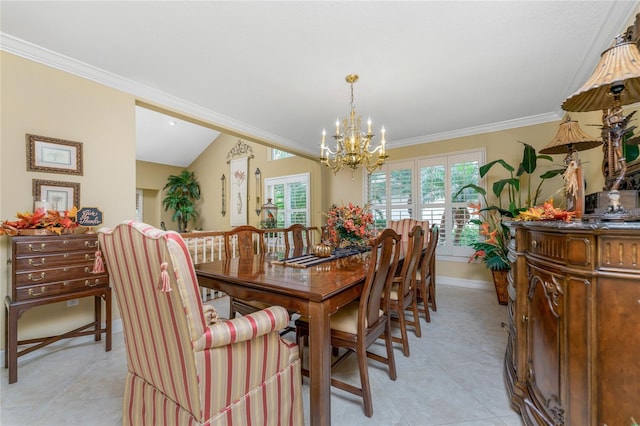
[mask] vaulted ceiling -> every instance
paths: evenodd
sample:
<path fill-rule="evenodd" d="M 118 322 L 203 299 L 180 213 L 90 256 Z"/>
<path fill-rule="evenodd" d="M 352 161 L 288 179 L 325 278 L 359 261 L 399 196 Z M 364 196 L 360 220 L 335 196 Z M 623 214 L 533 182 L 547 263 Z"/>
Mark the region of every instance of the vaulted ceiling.
<path fill-rule="evenodd" d="M 615 35 L 621 33 L 639 6 L 639 1 L 256 1 L 128 1 L 124 2 L 2 1 L 0 7 L 2 49 L 125 90 L 155 105 L 212 124 L 216 130 L 229 130 L 301 154 L 317 156 L 323 127 L 331 132 L 337 117 L 344 118 L 349 110 L 350 91 L 344 76 L 356 72 L 360 77 L 354 88 L 356 110 L 365 119 L 372 117 L 374 132 L 384 124 L 390 148 L 561 119 L 563 100 L 579 88 L 592 72 L 602 51 L 611 45 Z M 148 133 L 164 117 L 138 110 L 138 159 L 186 167 L 219 133 L 192 127 L 196 134 L 167 139 L 165 148 L 158 149 L 160 142 L 172 134 L 167 131 Z M 179 158 L 172 149 L 189 154 Z"/>

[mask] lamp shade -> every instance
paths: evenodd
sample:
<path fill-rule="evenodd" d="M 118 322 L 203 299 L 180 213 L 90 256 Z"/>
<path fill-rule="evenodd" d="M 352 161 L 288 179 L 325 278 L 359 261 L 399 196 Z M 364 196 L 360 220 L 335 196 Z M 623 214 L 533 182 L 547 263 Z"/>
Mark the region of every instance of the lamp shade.
<path fill-rule="evenodd" d="M 567 111 L 590 111 L 603 110 L 611 107 L 613 100 L 611 94 L 611 83 L 624 83 L 624 90 L 620 94 L 621 105 L 632 104 L 640 101 L 640 53 L 635 43 L 623 41 L 619 36 L 614 46 L 604 51 L 596 68 L 591 76 L 582 87 L 564 101 L 562 108 Z"/>
<path fill-rule="evenodd" d="M 582 151 L 597 147 L 603 143 L 601 140 L 597 140 L 584 133 L 582 129 L 579 126 L 578 122 L 567 117 L 560 125 L 558 131 L 554 137 L 544 148 L 539 151 L 542 154 L 568 154 L 570 144 L 573 151 Z"/>

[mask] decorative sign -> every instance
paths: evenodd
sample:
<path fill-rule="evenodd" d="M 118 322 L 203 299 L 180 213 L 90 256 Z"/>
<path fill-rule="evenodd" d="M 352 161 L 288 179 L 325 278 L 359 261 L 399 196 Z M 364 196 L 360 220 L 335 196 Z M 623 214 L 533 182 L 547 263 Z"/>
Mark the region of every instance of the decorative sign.
<path fill-rule="evenodd" d="M 86 227 L 94 227 L 102 224 L 103 220 L 103 214 L 98 208 L 92 207 L 83 207 L 77 212 L 76 221 L 79 225 Z"/>

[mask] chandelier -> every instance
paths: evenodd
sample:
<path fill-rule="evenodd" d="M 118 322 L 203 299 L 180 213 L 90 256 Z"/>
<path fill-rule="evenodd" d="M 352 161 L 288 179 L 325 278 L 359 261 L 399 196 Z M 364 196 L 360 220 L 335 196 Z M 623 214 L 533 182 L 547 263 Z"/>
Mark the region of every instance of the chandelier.
<path fill-rule="evenodd" d="M 361 117 L 356 115 L 354 102 L 353 85 L 359 79 L 358 75 L 350 74 L 345 79 L 351 87 L 350 117 L 343 119 L 341 130 L 339 118 L 336 122 L 336 133 L 332 136 L 335 141 L 335 152 L 325 145 L 326 129 L 322 130 L 322 139 L 320 151 L 320 162 L 330 168 L 334 174 L 345 166 L 352 168 L 352 175 L 358 167 L 363 166 L 370 173 L 381 167 L 388 156 L 385 153 L 385 130 L 382 126 L 380 144 L 371 151 L 370 146 L 373 136 L 371 129 L 371 118 L 367 122 L 367 133 L 361 131 Z M 378 156 L 374 161 L 374 153 Z"/>

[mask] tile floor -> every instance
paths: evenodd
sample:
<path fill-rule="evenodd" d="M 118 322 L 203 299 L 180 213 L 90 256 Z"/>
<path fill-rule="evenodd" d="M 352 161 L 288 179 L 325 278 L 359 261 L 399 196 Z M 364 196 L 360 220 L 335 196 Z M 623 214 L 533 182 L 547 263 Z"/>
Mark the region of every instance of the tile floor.
<path fill-rule="evenodd" d="M 422 318 L 423 337 L 419 339 L 410 331 L 411 357 L 403 357 L 399 346 L 395 353 L 398 373 L 396 382 L 389 380 L 386 368 L 370 360 L 369 367 L 372 385 L 374 415 L 371 419 L 364 416 L 361 399 L 337 389 L 332 389 L 332 425 L 364 425 L 424 426 L 435 425 L 480 426 L 522 426 L 520 418 L 510 407 L 504 386 L 502 368 L 507 332 L 500 326 L 506 319 L 506 307 L 498 305 L 493 291 L 439 285 L 438 290 L 438 311 L 432 314 L 432 323 L 426 324 Z M 69 425 L 113 426 L 121 424 L 121 408 L 126 367 L 126 358 L 122 333 L 115 333 L 112 352 L 104 352 L 104 343 L 78 339 L 61 341 L 19 359 L 19 381 L 9 386 L 7 370 L 2 369 L 0 380 L 0 422 L 1 426 L 36 425 L 48 426 Z M 334 372 L 341 377 L 359 385 L 355 357 L 351 357 Z M 305 378 L 305 416 L 308 425 L 308 382 Z"/>

